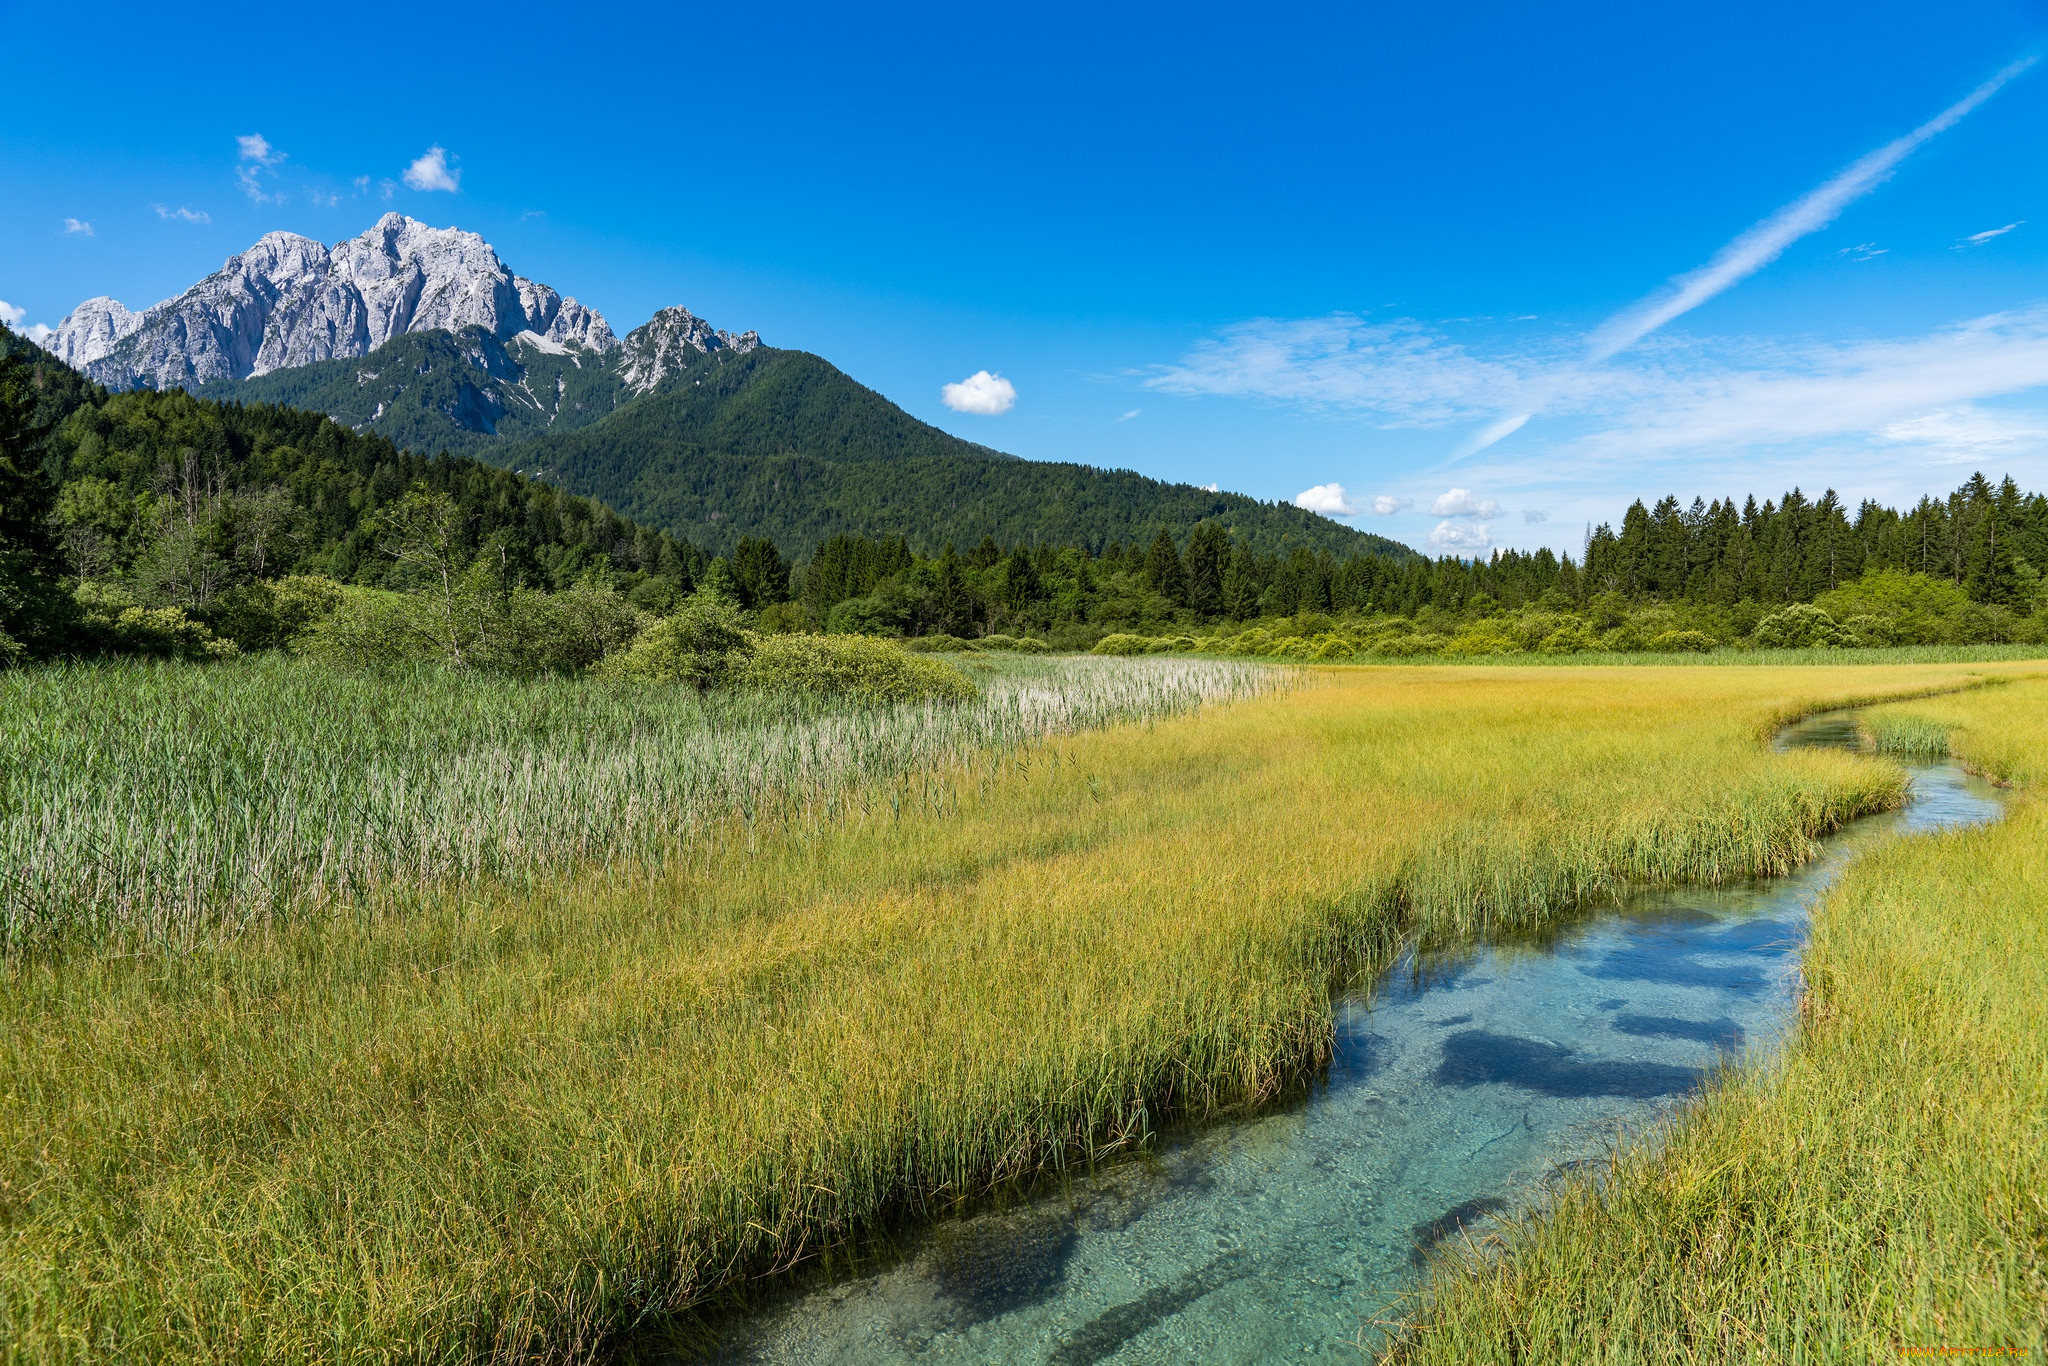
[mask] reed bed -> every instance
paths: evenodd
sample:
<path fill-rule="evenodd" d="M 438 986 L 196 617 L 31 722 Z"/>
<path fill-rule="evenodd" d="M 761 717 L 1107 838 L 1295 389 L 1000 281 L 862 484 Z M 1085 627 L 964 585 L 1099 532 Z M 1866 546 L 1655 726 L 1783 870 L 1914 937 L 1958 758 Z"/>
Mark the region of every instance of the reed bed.
<path fill-rule="evenodd" d="M 749 832 L 735 814 L 657 869 L 570 870 L 514 885 L 472 884 L 386 917 L 282 918 L 177 954 L 32 956 L 12 960 L 0 1002 L 0 1340 L 21 1360 L 580 1361 L 712 1294 L 892 1219 L 926 1214 L 1010 1180 L 1142 1142 L 1165 1120 L 1263 1103 L 1329 1057 L 1331 985 L 1383 959 L 1401 937 L 1537 925 L 1634 882 L 1729 877 L 1789 866 L 1830 826 L 1900 798 L 1896 770 L 1835 752 L 1769 753 L 1760 740 L 1775 721 L 1838 702 L 1967 685 L 1986 669 L 1757 670 L 1451 670 L 1320 670 L 1306 686 L 1151 723 L 1097 730 L 930 774 L 937 799 L 905 808 L 845 803 L 834 820 Z"/>
<path fill-rule="evenodd" d="M 1970 766 L 2026 788 L 1997 825 L 1899 840 L 1859 859 L 1822 903 L 1804 963 L 1808 987 L 1799 1031 L 1782 1059 L 1731 1075 L 1665 1132 L 1622 1152 L 1596 1182 L 1565 1186 L 1552 1207 L 1509 1229 L 1493 1248 L 1440 1263 L 1419 1325 L 1394 1355 L 1402 1363 L 1864 1362 L 1963 1357 L 2040 1361 L 2048 1351 L 2048 834 L 2048 812 L 2037 792 L 2048 776 L 2048 682 L 2035 681 L 1872 711 L 1866 725 L 1887 753 L 1956 752 Z"/>
<path fill-rule="evenodd" d="M 222 664 L 95 664 L 0 672 L 0 943 L 66 938 L 176 943 L 277 918 L 375 902 L 382 893 L 490 879 L 520 882 L 575 866 L 654 870 L 713 826 L 831 822 L 846 804 L 916 802 L 923 794 L 904 780 L 978 755 L 988 764 L 1054 734 L 1169 715 L 1283 685 L 1292 674 L 1242 662 L 1146 660 L 1131 667 L 1092 658 L 976 662 L 982 695 L 972 703 L 871 708 L 751 694 L 723 695 L 566 679 L 519 681 L 428 668 L 391 674 L 339 674 L 300 659 L 269 655 Z"/>

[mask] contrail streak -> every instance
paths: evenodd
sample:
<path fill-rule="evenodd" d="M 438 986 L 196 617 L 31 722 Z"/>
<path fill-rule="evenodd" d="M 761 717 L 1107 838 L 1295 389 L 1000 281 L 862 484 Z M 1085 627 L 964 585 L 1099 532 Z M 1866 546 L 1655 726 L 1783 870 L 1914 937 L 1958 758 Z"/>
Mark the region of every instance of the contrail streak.
<path fill-rule="evenodd" d="M 2030 55 L 2007 66 L 1966 96 L 1915 129 L 1859 159 L 1835 177 L 1735 238 L 1700 268 L 1674 279 L 1669 287 L 1620 312 L 1599 327 L 1588 339 L 1588 363 L 1599 364 L 1768 265 L 1795 241 L 1830 224 L 1846 206 L 1880 186 L 1907 156 L 1972 112 L 2039 59 Z M 1488 447 L 1520 428 L 1547 405 L 1546 395 L 1519 412 L 1500 418 L 1470 439 L 1449 458 L 1454 462 Z"/>
<path fill-rule="evenodd" d="M 1908 155 L 1962 119 L 2037 61 L 2030 55 L 2006 67 L 1963 98 L 1917 128 L 1861 158 L 1837 176 L 1734 239 L 1702 267 L 1673 281 L 1673 287 L 1615 316 L 1592 335 L 1589 360 L 1604 361 L 1663 325 L 1714 297 L 1776 259 L 1793 242 L 1828 225 L 1849 204 L 1882 184 Z"/>

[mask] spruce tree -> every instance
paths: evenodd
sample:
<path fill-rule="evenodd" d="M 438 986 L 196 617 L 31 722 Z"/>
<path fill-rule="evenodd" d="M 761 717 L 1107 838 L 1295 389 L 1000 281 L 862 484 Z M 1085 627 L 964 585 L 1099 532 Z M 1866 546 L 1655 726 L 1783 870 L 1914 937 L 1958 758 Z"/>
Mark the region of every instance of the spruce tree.
<path fill-rule="evenodd" d="M 31 366 L 18 355 L 0 356 L 0 661 L 23 650 L 40 653 L 55 649 L 65 599 L 60 582 L 63 570 L 59 549 L 48 519 L 55 494 L 42 466 L 51 423 L 39 418 Z"/>
<path fill-rule="evenodd" d="M 1186 605 L 1187 583 L 1185 568 L 1169 530 L 1162 527 L 1145 557 L 1142 574 L 1147 586 L 1176 605 Z"/>

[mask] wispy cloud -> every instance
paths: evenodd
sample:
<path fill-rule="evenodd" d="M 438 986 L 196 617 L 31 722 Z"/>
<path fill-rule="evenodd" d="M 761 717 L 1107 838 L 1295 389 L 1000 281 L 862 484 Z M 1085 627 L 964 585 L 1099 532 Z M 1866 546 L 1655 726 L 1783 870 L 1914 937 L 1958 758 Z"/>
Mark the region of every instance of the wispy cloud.
<path fill-rule="evenodd" d="M 1372 512 L 1383 516 L 1396 514 L 1413 506 L 1413 499 L 1386 494 L 1376 495 L 1372 502 Z"/>
<path fill-rule="evenodd" d="M 153 204 L 152 208 L 161 219 L 196 224 L 210 224 L 211 220 L 208 213 L 182 206 L 176 209 L 167 209 L 163 204 Z"/>
<path fill-rule="evenodd" d="M 276 148 L 260 133 L 237 136 L 238 160 L 236 175 L 238 185 L 251 201 L 260 204 L 284 203 L 286 195 L 265 191 L 263 176 L 275 176 L 277 167 L 287 159 L 288 154 Z"/>
<path fill-rule="evenodd" d="M 1526 390 L 1540 373 L 1517 359 L 1481 360 L 1438 331 L 1413 321 L 1371 322 L 1350 313 L 1296 320 L 1257 319 L 1228 329 L 1218 337 L 1197 343 L 1179 362 L 1157 368 L 1143 381 L 1148 387 L 1171 394 L 1252 398 L 1373 412 L 1388 426 L 1438 426 Z"/>
<path fill-rule="evenodd" d="M 1527 509 L 1522 512 L 1523 521 L 1527 525 L 1539 525 L 1547 522 L 1548 518 L 1544 511 L 1532 509 Z"/>
<path fill-rule="evenodd" d="M 1314 486 L 1299 493 L 1292 500 L 1295 506 L 1328 516 L 1353 516 L 1358 511 L 1340 483 L 1333 482 L 1328 484 Z"/>
<path fill-rule="evenodd" d="M 1587 364 L 1597 367 L 1775 261 L 1792 243 L 1829 225 L 1847 206 L 1884 183 L 1909 154 L 1954 125 L 2037 61 L 2030 55 L 2012 63 L 1964 97 L 1908 133 L 1865 155 L 1839 174 L 1736 237 L 1705 263 L 1604 322 L 1587 340 Z M 1517 406 L 1460 445 L 1450 459 L 1460 461 L 1520 430 L 1531 418 L 1552 408 L 1555 396 L 1539 391 L 1531 401 Z"/>
<path fill-rule="evenodd" d="M 77 218 L 67 217 L 64 221 L 63 235 L 74 235 L 88 237 L 95 236 L 93 225 L 88 221 L 83 221 Z"/>
<path fill-rule="evenodd" d="M 1016 390 L 1011 381 L 983 369 L 961 381 L 942 385 L 942 402 L 955 411 L 978 415 L 993 416 L 1008 412 L 1016 402 Z"/>
<path fill-rule="evenodd" d="M 1125 412 L 1115 420 L 1118 423 L 1123 423 L 1135 419 L 1141 415 L 1142 410 L 1135 408 Z"/>
<path fill-rule="evenodd" d="M 287 154 L 275 148 L 259 132 L 248 135 L 238 135 L 236 139 L 238 146 L 239 160 L 269 169 L 273 169 L 287 158 Z"/>
<path fill-rule="evenodd" d="M 1877 246 L 1875 242 L 1867 242 L 1839 249 L 1835 255 L 1847 257 L 1854 261 L 1867 261 L 1888 253 L 1889 249 Z"/>
<path fill-rule="evenodd" d="M 1964 249 L 1982 244 L 2010 232 L 2024 224 L 2025 220 L 2019 220 L 1997 228 L 1986 230 L 1967 236 L 1956 244 L 1956 249 Z"/>
<path fill-rule="evenodd" d="M 1966 96 L 1915 129 L 1859 159 L 1841 173 L 1737 237 L 1700 268 L 1674 279 L 1669 287 L 1620 314 L 1598 329 L 1590 340 L 1590 357 L 1597 362 L 1614 356 L 1653 331 L 1702 304 L 1772 262 L 1795 241 L 1828 225 L 1850 204 L 1885 182 L 1908 155 L 1954 125 L 2035 63 L 2031 55 L 2009 65 Z"/>
<path fill-rule="evenodd" d="M 403 181 L 409 187 L 418 191 L 455 193 L 459 191 L 461 170 L 449 167 L 446 150 L 436 143 L 412 163 L 403 172 Z"/>

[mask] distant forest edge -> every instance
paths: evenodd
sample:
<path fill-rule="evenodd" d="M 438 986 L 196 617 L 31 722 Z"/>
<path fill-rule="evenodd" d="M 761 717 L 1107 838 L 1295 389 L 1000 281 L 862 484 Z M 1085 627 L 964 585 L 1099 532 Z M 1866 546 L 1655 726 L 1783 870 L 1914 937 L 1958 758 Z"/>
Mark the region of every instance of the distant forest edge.
<path fill-rule="evenodd" d="M 0 655 L 169 654 L 199 657 L 281 645 L 345 593 L 455 599 L 455 577 L 491 632 L 540 643 L 501 656 L 524 668 L 584 667 L 700 594 L 738 606 L 756 630 L 869 634 L 1114 652 L 1178 649 L 1318 658 L 1794 646 L 2039 642 L 2048 637 L 2048 498 L 1976 475 L 1951 495 L 1899 511 L 1865 501 L 1852 515 L 1836 496 L 1633 504 L 1619 523 L 1593 531 L 1581 557 L 1506 551 L 1478 561 L 1264 544 L 1224 514 L 1153 520 L 1099 541 L 1030 532 L 935 538 L 844 532 L 781 541 L 735 516 L 729 550 L 660 531 L 646 519 L 466 455 L 423 457 L 310 412 L 144 391 L 112 395 L 0 328 Z M 868 462 L 750 457 L 765 488 Z M 801 413 L 803 394 L 726 375 L 758 405 L 779 395 Z M 977 462 L 996 474 L 1047 467 L 983 455 Z M 884 494 L 852 478 L 833 486 L 846 498 Z M 717 420 L 737 424 L 749 409 L 726 406 Z M 901 476 L 936 455 L 893 462 Z M 789 384 L 831 381 L 799 368 Z"/>
<path fill-rule="evenodd" d="M 815 354 L 774 348 L 670 352 L 657 387 L 639 394 L 628 381 L 626 353 L 547 352 L 473 328 L 401 335 L 361 359 L 328 361 L 205 386 L 201 397 L 317 409 L 350 427 L 416 450 L 446 450 L 526 472 L 723 556 L 745 536 L 766 537 L 788 552 L 805 551 L 833 535 L 903 536 L 922 554 L 982 540 L 1084 545 L 1098 552 L 1114 542 L 1148 541 L 1162 525 L 1183 538 L 1199 521 L 1216 520 L 1254 550 L 1281 555 L 1297 547 L 1337 554 L 1415 555 L 1409 548 L 1290 505 L 1073 463 L 1020 460 L 925 424 Z"/>

